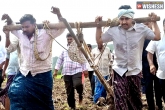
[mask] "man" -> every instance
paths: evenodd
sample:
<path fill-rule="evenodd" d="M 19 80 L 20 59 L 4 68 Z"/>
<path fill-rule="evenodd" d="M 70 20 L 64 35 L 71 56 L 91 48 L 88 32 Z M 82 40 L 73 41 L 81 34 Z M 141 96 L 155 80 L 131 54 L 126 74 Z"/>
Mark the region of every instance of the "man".
<path fill-rule="evenodd" d="M 96 40 L 98 44 L 101 44 L 105 42 L 113 41 L 114 49 L 115 52 L 114 55 L 113 69 L 114 75 L 113 74 L 114 79 L 113 84 L 115 98 L 114 96 L 115 106 L 116 110 L 141 110 L 142 108 L 141 96 L 140 85 L 141 78 L 139 73 L 141 72 L 142 68 L 142 61 L 141 63 L 142 57 L 142 51 L 145 38 L 146 39 L 159 40 L 160 38 L 160 31 L 155 19 L 156 15 L 153 13 L 150 14 L 151 20 L 153 23 L 153 25 L 155 32 L 154 32 L 146 26 L 143 24 L 136 24 L 138 23 L 133 24 L 134 12 L 131 8 L 130 6 L 126 5 L 119 8 L 120 13 L 119 11 L 118 17 L 120 24 L 119 26 L 115 26 L 110 28 L 104 33 L 102 35 L 102 30 L 100 25 L 99 24 L 100 21 L 102 21 L 102 17 L 98 16 L 95 20 L 98 26 L 96 29 Z"/>
<path fill-rule="evenodd" d="M 18 53 L 20 53 L 20 52 L 19 48 L 16 49 L 18 50 L 13 52 L 11 51 L 13 53 L 7 53 L 6 61 L 5 62 L 4 69 L 2 74 L 2 78 L 5 79 L 6 77 L 6 72 L 7 74 L 7 80 L 6 87 L 1 91 L 0 92 L 0 96 L 2 100 L 2 103 L 6 110 L 10 110 L 10 103 L 7 93 L 8 95 L 8 90 L 13 80 L 13 79 L 18 72 L 19 70 L 18 57 Z M 3 33 L 7 34 L 6 35 L 6 44 L 7 44 L 9 37 L 9 31 L 7 31 Z M 18 46 L 18 40 L 15 36 L 13 40 L 16 44 L 17 48 Z M 8 47 L 8 45 L 5 46 Z"/>
<path fill-rule="evenodd" d="M 150 41 L 151 40 L 147 40 L 147 38 L 144 43 L 143 51 L 142 56 L 142 71 L 144 82 L 144 86 L 145 90 L 144 88 L 145 92 L 144 90 L 145 93 L 148 105 L 148 110 L 155 110 L 155 104 L 154 95 L 155 93 L 156 105 L 158 106 L 159 110 L 163 109 L 162 108 L 161 92 L 160 84 L 159 83 L 159 79 L 154 75 L 150 73 L 150 69 L 147 58 L 147 51 L 145 50 L 148 45 Z M 156 55 L 154 54 L 153 60 L 154 64 L 156 66 L 156 70 L 158 67 L 156 59 Z M 147 26 L 151 29 L 152 29 L 152 23 L 150 22 L 145 22 L 144 24 Z M 153 90 L 154 87 L 154 92 Z"/>
<path fill-rule="evenodd" d="M 1 41 L 0 43 L 0 92 L 2 90 L 1 85 L 2 87 L 3 79 L 2 77 L 3 67 L 5 63 L 6 51 L 5 47 L 1 44 Z M 0 42 L 1 40 L 1 35 L 0 37 Z"/>
<path fill-rule="evenodd" d="M 18 72 L 19 70 L 18 60 L 18 56 L 17 51 L 15 51 L 9 54 L 7 54 L 7 55 L 4 68 L 2 76 L 3 76 L 4 79 L 6 77 L 5 70 L 7 74 L 7 82 L 6 86 L 0 93 L 0 97 L 2 97 L 2 103 L 5 107 L 6 110 L 9 110 L 10 106 L 9 108 L 9 104 L 6 104 L 7 101 L 7 103 L 9 102 L 7 94 L 8 94 L 8 90 L 13 80 L 13 79 Z"/>
<path fill-rule="evenodd" d="M 56 76 L 58 71 L 61 67 L 62 66 L 63 66 L 62 73 L 64 78 L 65 86 L 67 94 L 67 101 L 70 108 L 74 110 L 76 109 L 74 89 L 76 89 L 78 94 L 79 94 L 79 105 L 82 105 L 83 97 L 83 91 L 82 76 L 82 72 L 83 72 L 85 77 L 87 76 L 88 72 L 86 63 L 82 64 L 81 64 L 77 62 L 72 61 L 69 57 L 68 55 L 68 51 L 66 50 L 62 52 L 58 59 L 56 63 L 54 74 L 54 76 Z M 68 45 L 69 47 L 73 40 L 73 37 L 68 33 L 66 36 Z"/>
<path fill-rule="evenodd" d="M 89 79 L 91 86 L 92 93 L 92 97 L 89 98 L 93 99 L 94 91 L 95 87 L 95 83 L 93 74 L 94 72 L 92 68 L 90 67 L 89 63 L 87 63 L 88 67 L 88 73 Z M 92 45 L 91 44 L 87 44 L 88 47 L 91 54 L 92 56 Z"/>
<path fill-rule="evenodd" d="M 107 80 L 110 74 L 109 71 L 110 68 L 109 67 L 111 59 L 111 55 L 110 50 L 108 47 L 104 47 L 103 44 L 98 44 L 98 46 L 92 50 L 92 52 L 94 60 L 95 65 L 98 66 L 99 70 L 104 78 Z M 94 73 L 95 85 L 94 98 L 94 102 L 99 105 L 99 99 L 103 98 L 106 99 L 107 93 L 106 95 L 106 91 L 104 87 L 99 80 L 95 74 Z"/>
<path fill-rule="evenodd" d="M 52 94 L 53 80 L 51 72 L 51 60 L 52 56 L 51 54 L 52 44 L 53 38 L 54 38 L 60 35 L 64 30 L 65 29 L 59 29 L 49 30 L 49 32 L 53 35 L 51 36 L 50 37 L 46 30 L 42 29 L 37 29 L 36 24 L 36 20 L 33 16 L 29 14 L 25 14 L 20 20 L 20 22 L 22 26 L 22 32 L 21 30 L 17 30 L 11 31 L 19 40 L 20 54 L 20 71 L 16 76 L 13 81 L 9 89 L 8 94 L 10 101 L 10 109 L 13 110 L 27 109 L 30 110 L 54 110 L 53 102 L 52 98 Z M 6 14 L 2 16 L 2 19 L 7 19 L 7 23 L 8 25 L 12 24 L 12 19 Z M 53 7 L 53 9 L 52 13 L 57 14 L 58 18 L 60 18 L 61 14 L 59 9 L 55 7 Z M 16 50 L 15 46 L 11 45 L 8 49 L 8 51 L 11 50 Z M 3 30 L 7 30 L 6 26 Z"/>
<path fill-rule="evenodd" d="M 159 41 L 151 41 L 148 45 L 146 49 L 148 52 L 147 56 L 150 68 L 150 72 L 155 75 L 156 73 L 156 75 L 159 79 L 160 85 L 161 86 L 161 90 L 164 102 L 165 102 L 165 59 L 164 61 L 165 57 L 165 33 L 161 38 L 161 40 Z M 156 72 L 156 68 L 155 65 L 153 61 L 153 54 L 156 53 L 157 60 L 158 64 L 158 69 Z M 164 18 L 163 22 L 164 34 L 165 32 L 165 20 Z"/>

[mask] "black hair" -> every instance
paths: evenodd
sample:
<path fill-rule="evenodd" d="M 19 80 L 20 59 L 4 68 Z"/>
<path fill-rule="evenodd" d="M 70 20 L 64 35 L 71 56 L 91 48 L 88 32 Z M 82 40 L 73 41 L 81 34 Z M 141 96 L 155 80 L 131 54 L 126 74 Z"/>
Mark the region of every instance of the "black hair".
<path fill-rule="evenodd" d="M 0 36 L 0 42 L 1 40 L 1 34 Z"/>
<path fill-rule="evenodd" d="M 165 19 L 164 17 L 163 24 L 164 26 L 165 23 Z"/>
<path fill-rule="evenodd" d="M 31 24 L 35 24 L 36 23 L 36 19 L 32 16 L 34 15 L 29 14 L 25 14 L 20 20 L 20 22 L 21 24 L 27 21 L 30 21 Z"/>
<path fill-rule="evenodd" d="M 69 33 L 67 33 L 66 37 L 71 37 L 73 36 Z"/>
<path fill-rule="evenodd" d="M 130 5 L 123 5 L 119 7 L 119 11 L 121 9 L 132 9 Z"/>
<path fill-rule="evenodd" d="M 92 45 L 91 44 L 87 44 L 88 47 L 92 48 Z"/>

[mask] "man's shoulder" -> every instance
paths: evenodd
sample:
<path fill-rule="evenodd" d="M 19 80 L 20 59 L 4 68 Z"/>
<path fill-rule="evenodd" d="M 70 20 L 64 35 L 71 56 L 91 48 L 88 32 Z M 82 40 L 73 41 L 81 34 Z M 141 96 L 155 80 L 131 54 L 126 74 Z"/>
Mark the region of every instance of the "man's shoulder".
<path fill-rule="evenodd" d="M 112 31 L 113 32 L 119 30 L 120 26 L 114 26 L 116 27 L 111 27 L 106 31 L 111 32 Z"/>
<path fill-rule="evenodd" d="M 142 23 L 137 23 L 133 26 L 138 30 L 143 30 L 148 29 L 148 27 Z"/>

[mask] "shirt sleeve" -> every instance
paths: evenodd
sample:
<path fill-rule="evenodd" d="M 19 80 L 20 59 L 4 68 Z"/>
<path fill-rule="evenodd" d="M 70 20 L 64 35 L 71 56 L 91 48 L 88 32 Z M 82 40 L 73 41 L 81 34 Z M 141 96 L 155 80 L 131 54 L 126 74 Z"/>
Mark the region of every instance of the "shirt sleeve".
<path fill-rule="evenodd" d="M 150 40 L 154 40 L 155 36 L 154 32 L 152 31 L 154 30 L 152 30 L 146 26 L 145 25 L 144 31 L 145 29 L 146 37 L 145 38 Z"/>
<path fill-rule="evenodd" d="M 6 55 L 7 54 L 6 50 L 4 46 L 2 46 L 2 51 L 1 49 L 2 53 L 2 57 L 1 57 L 3 61 L 5 61 Z"/>
<path fill-rule="evenodd" d="M 20 30 L 14 30 L 10 32 L 18 38 L 22 35 L 22 31 Z"/>
<path fill-rule="evenodd" d="M 53 38 L 55 38 L 61 35 L 65 30 L 65 28 L 61 28 L 59 29 L 51 29 L 51 32 L 53 36 Z"/>
<path fill-rule="evenodd" d="M 10 53 L 7 53 L 6 55 L 6 59 L 10 59 Z"/>
<path fill-rule="evenodd" d="M 14 51 L 18 48 L 19 41 L 17 37 L 13 37 L 14 38 L 10 41 L 10 45 L 9 45 L 7 49 L 6 47 L 7 53 L 10 53 Z"/>
<path fill-rule="evenodd" d="M 64 56 L 63 58 L 64 54 L 64 50 L 57 60 L 55 67 L 55 69 L 59 70 L 61 67 L 64 61 Z"/>
<path fill-rule="evenodd" d="M 106 32 L 102 34 L 101 38 L 103 42 L 104 43 L 112 41 L 111 28 L 109 28 Z"/>
<path fill-rule="evenodd" d="M 157 41 L 150 41 L 147 47 L 146 46 L 146 51 L 150 52 L 150 53 L 154 54 L 154 53 L 156 50 L 156 42 L 159 42 Z"/>

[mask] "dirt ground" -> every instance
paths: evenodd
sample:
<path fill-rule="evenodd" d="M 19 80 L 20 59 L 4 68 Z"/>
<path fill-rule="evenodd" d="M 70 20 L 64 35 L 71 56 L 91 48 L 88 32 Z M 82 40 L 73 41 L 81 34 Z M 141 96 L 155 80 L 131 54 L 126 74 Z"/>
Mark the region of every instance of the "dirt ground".
<path fill-rule="evenodd" d="M 68 104 L 67 103 L 67 99 L 64 86 L 64 82 L 63 79 L 55 79 L 54 84 L 53 94 L 53 98 L 55 102 L 54 105 L 56 110 L 69 110 Z M 76 110 L 107 110 L 108 106 L 109 105 L 106 105 L 102 107 L 100 107 L 93 103 L 89 97 L 90 97 L 91 90 L 90 88 L 90 84 L 88 78 L 86 78 L 85 81 L 85 85 L 84 96 L 83 105 L 81 106 L 78 105 L 78 99 L 76 91 L 75 90 L 76 96 L 77 104 L 76 102 L 77 107 Z M 145 95 L 142 95 L 143 106 L 143 110 L 147 110 L 147 105 Z"/>

